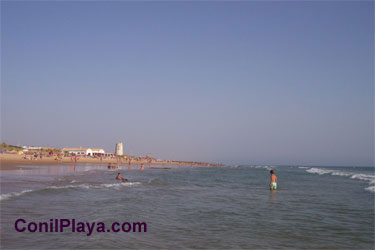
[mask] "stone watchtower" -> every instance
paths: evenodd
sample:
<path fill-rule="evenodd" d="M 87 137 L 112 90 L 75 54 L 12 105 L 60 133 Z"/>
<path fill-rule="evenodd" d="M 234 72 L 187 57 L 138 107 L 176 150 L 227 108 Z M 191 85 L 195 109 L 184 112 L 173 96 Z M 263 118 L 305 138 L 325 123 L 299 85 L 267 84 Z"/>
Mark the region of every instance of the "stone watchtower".
<path fill-rule="evenodd" d="M 123 155 L 123 144 L 122 142 L 118 142 L 116 145 L 115 154 L 120 156 Z"/>

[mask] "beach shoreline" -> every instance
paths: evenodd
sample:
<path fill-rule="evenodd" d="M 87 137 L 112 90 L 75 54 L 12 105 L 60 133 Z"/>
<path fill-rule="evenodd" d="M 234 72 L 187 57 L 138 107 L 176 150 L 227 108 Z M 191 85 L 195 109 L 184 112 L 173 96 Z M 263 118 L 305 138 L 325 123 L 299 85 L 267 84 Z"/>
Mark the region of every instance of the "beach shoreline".
<path fill-rule="evenodd" d="M 118 164 L 129 164 L 127 160 L 116 158 L 99 158 L 79 157 L 76 161 L 72 161 L 71 157 L 63 157 L 59 160 L 56 159 L 56 157 L 50 157 L 46 156 L 40 159 L 34 160 L 25 159 L 23 155 L 4 153 L 6 154 L 0 154 L 0 170 L 15 170 L 20 169 L 20 166 L 31 165 L 51 165 L 62 164 L 67 165 L 84 163 L 97 164 L 107 164 L 111 163 Z M 178 161 L 152 161 L 151 163 L 144 160 L 132 160 L 130 164 L 141 164 L 164 165 L 176 165 L 199 166 L 223 166 L 222 164 L 218 164 L 198 162 Z M 25 169 L 24 167 L 21 169 Z"/>

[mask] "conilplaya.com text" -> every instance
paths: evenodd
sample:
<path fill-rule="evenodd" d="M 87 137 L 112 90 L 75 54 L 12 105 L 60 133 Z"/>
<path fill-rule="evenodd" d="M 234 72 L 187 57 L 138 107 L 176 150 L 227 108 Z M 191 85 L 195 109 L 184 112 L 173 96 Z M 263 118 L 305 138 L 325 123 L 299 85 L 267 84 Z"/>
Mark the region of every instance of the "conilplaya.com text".
<path fill-rule="evenodd" d="M 92 235 L 92 233 L 113 232 L 115 233 L 122 232 L 128 233 L 131 232 L 147 232 L 147 222 L 112 222 L 107 228 L 104 222 L 85 222 L 79 221 L 75 219 L 68 219 L 64 218 L 60 219 L 51 219 L 48 221 L 35 222 L 33 221 L 27 221 L 23 218 L 19 218 L 14 222 L 14 227 L 17 232 L 29 232 L 33 233 L 38 232 L 63 232 L 84 233 L 88 236 Z"/>

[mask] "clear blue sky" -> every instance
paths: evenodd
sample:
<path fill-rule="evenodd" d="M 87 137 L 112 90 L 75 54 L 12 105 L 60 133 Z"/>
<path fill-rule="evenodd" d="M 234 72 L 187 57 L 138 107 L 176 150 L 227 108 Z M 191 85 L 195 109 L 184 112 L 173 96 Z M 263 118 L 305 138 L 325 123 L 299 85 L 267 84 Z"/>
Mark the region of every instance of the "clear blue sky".
<path fill-rule="evenodd" d="M 1 140 L 12 144 L 61 147 L 68 146 L 102 147 L 113 152 L 116 141 L 124 141 L 126 153 L 141 155 L 150 153 L 159 158 L 233 163 L 335 165 L 374 165 L 374 2 L 369 2 L 167 2 L 1 2 L 1 82 Z"/>

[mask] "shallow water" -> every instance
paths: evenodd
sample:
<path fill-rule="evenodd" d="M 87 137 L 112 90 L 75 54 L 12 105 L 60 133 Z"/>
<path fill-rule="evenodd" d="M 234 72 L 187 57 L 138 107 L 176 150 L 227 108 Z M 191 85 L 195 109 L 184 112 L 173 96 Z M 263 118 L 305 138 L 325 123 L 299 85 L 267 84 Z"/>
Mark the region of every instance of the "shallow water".
<path fill-rule="evenodd" d="M 1 171 L 1 248 L 86 248 L 245 248 L 347 248 L 374 249 L 374 168 L 304 167 L 291 167 L 243 166 L 215 168 L 173 166 L 169 169 L 151 169 L 146 167 L 142 173 L 137 165 L 130 168 L 126 166 L 119 170 L 110 171 L 103 165 L 52 166 L 31 167 L 33 170 L 9 171 Z M 103 222 L 109 226 L 114 222 L 147 222 L 147 232 L 94 232 L 88 237 L 87 233 L 57 232 L 16 232 L 14 226 L 15 221 L 20 218 L 36 222 L 47 222 L 51 219 L 68 218 L 86 222 Z M 275 169 L 278 180 L 278 191 L 270 192 L 268 188 L 270 168 Z M 130 183 L 117 183 L 114 178 L 117 172 L 129 179 Z"/>

